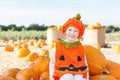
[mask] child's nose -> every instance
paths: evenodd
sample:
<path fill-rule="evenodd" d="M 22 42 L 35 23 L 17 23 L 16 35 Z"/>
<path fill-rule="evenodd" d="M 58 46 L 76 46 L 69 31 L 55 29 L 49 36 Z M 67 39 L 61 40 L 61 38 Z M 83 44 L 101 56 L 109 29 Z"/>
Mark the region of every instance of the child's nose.
<path fill-rule="evenodd" d="M 75 31 L 71 31 L 71 34 L 75 34 Z"/>

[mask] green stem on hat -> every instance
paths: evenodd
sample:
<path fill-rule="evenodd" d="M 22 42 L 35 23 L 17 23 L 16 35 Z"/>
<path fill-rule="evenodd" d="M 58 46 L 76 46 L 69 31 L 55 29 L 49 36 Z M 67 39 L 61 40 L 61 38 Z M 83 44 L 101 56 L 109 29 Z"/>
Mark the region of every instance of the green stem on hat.
<path fill-rule="evenodd" d="M 80 20 L 81 19 L 81 15 L 79 13 L 76 15 L 76 19 Z"/>

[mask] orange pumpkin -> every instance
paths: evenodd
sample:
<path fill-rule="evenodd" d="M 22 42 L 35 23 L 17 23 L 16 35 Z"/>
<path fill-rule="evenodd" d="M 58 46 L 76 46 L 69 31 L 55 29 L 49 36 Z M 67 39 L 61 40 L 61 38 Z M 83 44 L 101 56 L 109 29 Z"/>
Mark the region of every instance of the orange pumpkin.
<path fill-rule="evenodd" d="M 4 46 L 4 51 L 14 51 L 14 47 L 7 45 L 9 46 Z"/>
<path fill-rule="evenodd" d="M 11 68 L 13 69 L 9 69 L 2 74 L 5 76 L 9 76 L 15 79 L 16 79 L 16 77 L 17 73 L 21 70 L 18 68 Z"/>
<path fill-rule="evenodd" d="M 30 55 L 30 50 L 27 48 L 20 48 L 17 52 L 17 57 L 19 58 L 26 57 L 29 53 Z"/>
<path fill-rule="evenodd" d="M 25 43 L 20 45 L 22 46 L 20 47 L 24 48 L 28 48 L 28 45 Z"/>
<path fill-rule="evenodd" d="M 45 40 L 42 40 L 41 45 L 43 46 L 47 46 L 47 42 L 46 44 Z"/>
<path fill-rule="evenodd" d="M 34 46 L 34 41 L 32 40 L 29 41 L 30 46 Z"/>
<path fill-rule="evenodd" d="M 84 45 L 84 51 L 85 51 L 88 63 L 90 75 L 102 74 L 103 72 L 106 67 L 106 58 L 105 57 L 100 51 L 93 47 L 88 45 Z"/>
<path fill-rule="evenodd" d="M 96 75 L 90 78 L 90 80 L 118 80 L 116 78 L 110 75 L 102 74 L 98 74 L 100 75 Z"/>
<path fill-rule="evenodd" d="M 111 73 L 108 73 L 118 79 L 120 79 L 120 64 L 117 63 L 109 60 L 107 60 L 107 64 L 106 69 Z"/>
<path fill-rule="evenodd" d="M 49 63 L 50 59 L 43 56 L 40 56 L 36 61 L 35 59 L 34 65 L 34 69 L 38 76 L 40 76 L 41 73 L 45 71 L 48 71 L 49 69 Z"/>
<path fill-rule="evenodd" d="M 47 49 L 43 49 L 40 55 L 41 56 L 49 56 L 49 51 Z"/>
<path fill-rule="evenodd" d="M 19 45 L 17 43 L 13 43 L 12 45 L 13 47 L 17 47 Z"/>
<path fill-rule="evenodd" d="M 17 73 L 16 78 L 18 80 L 37 80 L 37 76 L 34 70 L 29 68 L 24 69 L 22 70 Z"/>
<path fill-rule="evenodd" d="M 26 58 L 26 61 L 33 62 L 35 60 L 39 57 L 38 53 L 33 52 L 33 53 L 28 54 Z"/>
<path fill-rule="evenodd" d="M 42 48 L 41 44 L 40 43 L 36 43 L 35 46 L 37 48 Z"/>

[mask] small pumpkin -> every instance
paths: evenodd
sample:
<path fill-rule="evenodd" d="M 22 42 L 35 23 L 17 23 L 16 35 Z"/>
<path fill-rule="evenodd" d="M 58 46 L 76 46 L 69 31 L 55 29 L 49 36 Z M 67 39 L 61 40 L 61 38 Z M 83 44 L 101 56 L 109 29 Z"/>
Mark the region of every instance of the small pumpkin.
<path fill-rule="evenodd" d="M 17 52 L 17 57 L 19 58 L 26 57 L 29 53 L 30 55 L 30 50 L 27 48 L 20 48 Z"/>
<path fill-rule="evenodd" d="M 14 51 L 14 47 L 7 45 L 8 46 L 4 46 L 4 51 Z"/>
<path fill-rule="evenodd" d="M 35 61 L 39 56 L 38 53 L 34 52 L 29 54 L 28 54 L 26 58 L 26 61 L 31 62 Z"/>
<path fill-rule="evenodd" d="M 48 71 L 49 69 L 49 63 L 50 59 L 43 56 L 40 56 L 36 61 L 35 59 L 34 65 L 34 69 L 38 76 L 40 76 L 41 73 L 45 71 Z"/>
<path fill-rule="evenodd" d="M 62 31 L 60 30 L 62 30 L 62 26 L 58 26 L 57 29 L 58 30 Z"/>
<path fill-rule="evenodd" d="M 43 49 L 40 55 L 41 56 L 49 56 L 49 51 L 47 49 Z"/>
<path fill-rule="evenodd" d="M 22 46 L 20 47 L 24 48 L 28 48 L 28 45 L 25 43 L 24 43 L 20 45 Z"/>
<path fill-rule="evenodd" d="M 29 43 L 30 46 L 34 46 L 34 41 L 32 40 L 30 40 Z"/>
<path fill-rule="evenodd" d="M 13 43 L 12 45 L 13 47 L 17 47 L 19 45 L 17 43 Z"/>
<path fill-rule="evenodd" d="M 22 70 L 17 73 L 16 78 L 18 80 L 37 80 L 38 77 L 37 76 L 34 70 L 29 68 L 26 68 Z"/>
<path fill-rule="evenodd" d="M 9 69 L 2 74 L 5 76 L 9 76 L 15 79 L 16 79 L 16 77 L 17 73 L 22 69 L 16 68 L 11 68 L 13 69 Z"/>
<path fill-rule="evenodd" d="M 35 48 L 42 48 L 42 47 L 40 43 L 36 43 L 35 46 Z"/>
<path fill-rule="evenodd" d="M 101 52 L 95 48 L 89 45 L 83 45 L 85 53 L 86 53 L 86 56 L 88 63 L 90 75 L 94 75 L 101 74 L 103 73 L 105 68 L 106 68 L 106 64 L 107 62 L 105 56 L 101 53 L 103 52 Z"/>

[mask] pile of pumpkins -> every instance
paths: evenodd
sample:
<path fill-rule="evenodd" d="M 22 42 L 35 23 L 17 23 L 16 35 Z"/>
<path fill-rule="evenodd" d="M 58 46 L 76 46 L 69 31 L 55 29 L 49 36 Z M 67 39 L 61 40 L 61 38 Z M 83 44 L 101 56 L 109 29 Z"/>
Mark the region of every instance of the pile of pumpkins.
<path fill-rule="evenodd" d="M 120 80 L 120 64 L 117 63 L 106 59 L 102 52 L 99 52 L 101 51 L 89 45 L 83 45 L 86 55 L 88 63 L 89 68 L 89 72 L 90 80 Z M 12 80 L 49 80 L 49 60 L 50 62 L 49 54 L 49 50 L 46 50 L 42 52 L 41 56 L 38 56 L 36 60 L 34 59 L 31 63 L 27 68 L 21 70 L 21 69 L 16 68 L 10 69 L 3 73 L 4 74 L 0 76 L 0 80 L 5 80 L 3 79 Z M 35 57 L 30 55 L 31 59 Z M 28 55 L 28 54 L 24 55 L 23 53 L 24 56 Z M 23 52 L 25 52 L 24 50 Z M 29 53 L 29 51 L 27 52 Z"/>
<path fill-rule="evenodd" d="M 117 63 L 110 60 L 107 60 L 103 54 L 103 53 L 98 50 L 97 49 L 93 47 L 88 45 L 84 45 L 84 48 L 88 62 L 89 70 L 90 80 L 120 80 L 120 64 Z"/>
<path fill-rule="evenodd" d="M 85 28 L 88 29 L 101 29 L 102 27 L 100 23 L 98 22 L 94 25 L 89 25 Z"/>

